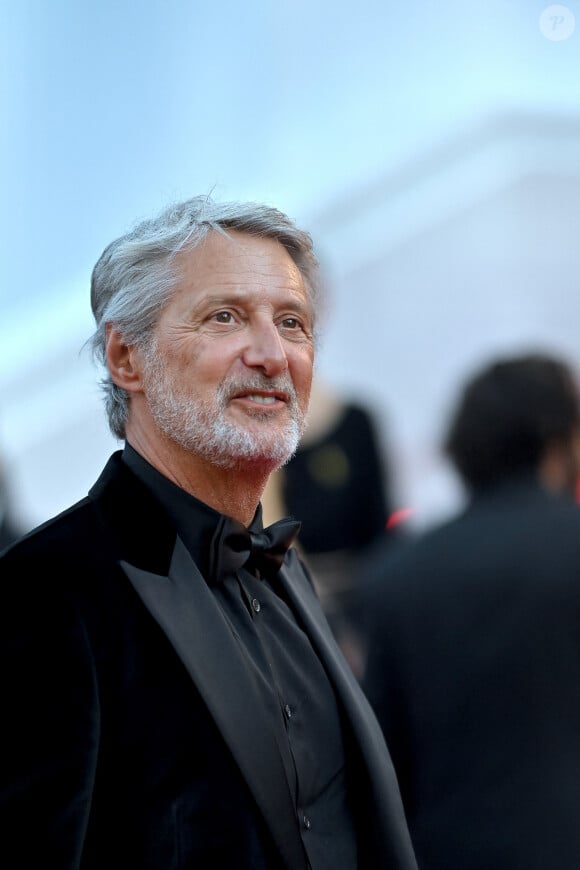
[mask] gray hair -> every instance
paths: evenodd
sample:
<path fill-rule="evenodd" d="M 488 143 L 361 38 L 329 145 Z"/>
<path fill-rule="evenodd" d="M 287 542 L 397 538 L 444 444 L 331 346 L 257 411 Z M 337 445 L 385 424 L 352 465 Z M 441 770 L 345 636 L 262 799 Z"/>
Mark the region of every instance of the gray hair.
<path fill-rule="evenodd" d="M 91 305 L 97 328 L 89 341 L 94 359 L 106 367 L 106 325 L 113 322 L 126 343 L 145 347 L 150 342 L 156 322 L 172 295 L 179 277 L 174 264 L 175 258 L 180 252 L 193 250 L 212 230 L 226 235 L 228 230 L 236 230 L 253 236 L 274 239 L 283 245 L 300 271 L 315 311 L 318 306 L 319 288 L 319 266 L 310 234 L 298 228 L 288 216 L 273 207 L 253 202 L 233 202 L 217 203 L 207 196 L 199 196 L 168 206 L 155 217 L 141 221 L 130 232 L 109 243 L 93 268 L 91 283 Z M 120 440 L 124 439 L 130 396 L 106 374 L 100 384 L 105 395 L 105 407 L 111 433 Z"/>

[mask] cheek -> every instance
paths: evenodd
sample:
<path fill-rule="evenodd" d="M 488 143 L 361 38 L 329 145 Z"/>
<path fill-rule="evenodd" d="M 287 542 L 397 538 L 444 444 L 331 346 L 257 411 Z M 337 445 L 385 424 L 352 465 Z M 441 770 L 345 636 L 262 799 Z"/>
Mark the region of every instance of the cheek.
<path fill-rule="evenodd" d="M 307 402 L 309 398 L 313 376 L 313 362 L 311 357 L 295 361 L 290 365 L 290 369 L 294 385 L 301 403 L 303 404 Z"/>
<path fill-rule="evenodd" d="M 166 364 L 177 376 L 182 374 L 190 377 L 194 372 L 197 379 L 201 382 L 211 375 L 212 371 L 218 366 L 223 358 L 211 345 L 207 346 L 196 340 L 182 340 L 178 342 L 170 343 L 166 346 L 165 355 Z"/>

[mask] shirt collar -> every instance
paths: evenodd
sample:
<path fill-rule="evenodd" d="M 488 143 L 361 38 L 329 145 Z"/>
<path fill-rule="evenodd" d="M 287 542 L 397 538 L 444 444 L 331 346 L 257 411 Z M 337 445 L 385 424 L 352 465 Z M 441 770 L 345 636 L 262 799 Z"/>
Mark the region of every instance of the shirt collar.
<path fill-rule="evenodd" d="M 205 503 L 183 490 L 158 471 L 126 441 L 122 455 L 123 461 L 159 501 L 174 523 L 178 533 L 204 577 L 208 577 L 210 545 L 218 525 L 223 515 Z M 258 530 L 263 527 L 260 504 L 250 528 Z"/>

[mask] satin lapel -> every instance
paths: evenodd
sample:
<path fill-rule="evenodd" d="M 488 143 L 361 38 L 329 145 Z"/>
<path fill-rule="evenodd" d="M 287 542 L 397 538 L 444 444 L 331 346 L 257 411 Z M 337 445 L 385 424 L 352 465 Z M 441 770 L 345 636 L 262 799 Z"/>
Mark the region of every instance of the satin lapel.
<path fill-rule="evenodd" d="M 348 712 L 353 730 L 361 742 L 363 751 L 367 748 L 379 746 L 379 750 L 383 755 L 383 740 L 382 733 L 369 704 L 359 684 L 336 642 L 322 610 L 319 600 L 309 584 L 303 577 L 302 572 L 294 572 L 291 565 L 284 565 L 280 571 L 280 579 L 311 642 L 318 653 L 333 684 L 339 698 Z M 375 763 L 375 758 L 370 758 L 371 765 Z"/>
<path fill-rule="evenodd" d="M 212 594 L 184 545 L 178 536 L 175 545 L 168 576 L 153 574 L 121 560 L 121 565 L 143 602 L 164 631 L 197 687 L 242 772 L 289 870 L 303 866 L 305 861 L 294 805 L 273 730 L 263 716 L 254 715 L 262 706 L 258 689 L 252 679 L 250 669 L 245 667 L 241 650 Z"/>
<path fill-rule="evenodd" d="M 371 790 L 363 810 L 373 832 L 376 866 L 395 866 L 418 870 L 414 856 L 395 773 L 380 726 L 368 701 L 342 653 L 338 648 L 317 597 L 301 571 L 293 571 L 292 565 L 285 564 L 280 571 L 280 579 L 302 625 L 326 669 L 339 701 L 343 705 L 358 748 L 359 756 L 356 763 L 364 767 Z"/>

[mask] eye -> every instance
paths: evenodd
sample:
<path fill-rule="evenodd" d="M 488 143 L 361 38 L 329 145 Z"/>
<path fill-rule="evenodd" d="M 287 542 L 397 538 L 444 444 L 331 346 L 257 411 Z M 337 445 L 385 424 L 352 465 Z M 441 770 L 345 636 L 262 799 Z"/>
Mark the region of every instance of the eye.
<path fill-rule="evenodd" d="M 233 322 L 234 318 L 232 312 L 227 310 L 223 310 L 218 312 L 213 315 L 211 319 L 219 323 L 229 324 Z"/>
<path fill-rule="evenodd" d="M 286 317 L 281 322 L 281 326 L 287 329 L 293 330 L 301 328 L 302 325 L 300 320 L 295 317 Z"/>
<path fill-rule="evenodd" d="M 300 315 L 287 315 L 279 320 L 277 326 L 280 331 L 288 341 L 295 341 L 312 340 L 312 325 L 310 317 L 307 315 L 298 314 Z"/>

